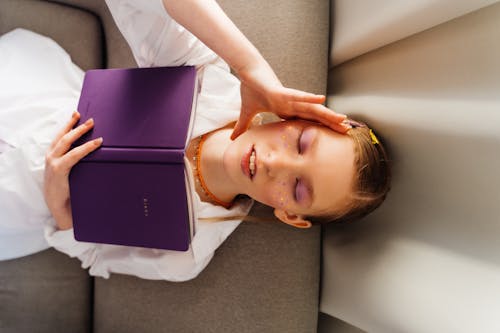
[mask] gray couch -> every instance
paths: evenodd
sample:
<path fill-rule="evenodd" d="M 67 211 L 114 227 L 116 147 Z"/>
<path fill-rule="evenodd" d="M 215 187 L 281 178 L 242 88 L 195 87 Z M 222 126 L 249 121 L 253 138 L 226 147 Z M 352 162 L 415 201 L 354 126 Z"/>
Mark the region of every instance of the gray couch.
<path fill-rule="evenodd" d="M 277 223 L 243 223 L 217 251 L 211 263 L 196 279 L 182 283 L 143 280 L 130 276 L 112 275 L 110 279 L 94 278 L 81 268 L 79 261 L 51 249 L 29 256 L 0 263 L 0 332 L 266 332 L 316 332 L 319 303 L 321 231 L 319 226 L 306 230 L 299 230 Z M 326 93 L 328 65 L 329 1 L 276 0 L 234 1 L 225 0 L 219 2 L 228 14 L 261 51 L 275 69 L 284 84 L 318 93 Z M 68 0 L 48 1 L 26 0 L 0 0 L 0 34 L 17 27 L 24 27 L 52 37 L 70 53 L 74 62 L 84 69 L 114 67 L 131 67 L 136 66 L 127 45 L 116 27 L 104 2 L 100 0 Z M 270 216 L 270 210 L 257 204 L 253 214 Z"/>
<path fill-rule="evenodd" d="M 377 0 L 363 2 L 348 0 L 219 0 L 229 15 L 264 54 L 285 84 L 319 93 L 328 92 L 328 106 L 367 121 L 390 143 L 394 167 L 393 188 L 387 200 L 378 211 L 353 225 L 295 230 L 279 224 L 243 223 L 218 250 L 213 260 L 197 279 L 184 283 L 149 281 L 113 274 L 109 280 L 89 277 L 78 261 L 52 250 L 0 263 L 0 332 L 316 332 L 319 305 L 319 333 L 355 332 L 331 319 L 335 316 L 368 332 L 500 332 L 500 284 L 499 235 L 500 161 L 500 0 L 449 0 L 415 1 Z M 21 26 L 51 36 L 67 50 L 82 69 L 135 66 L 129 50 L 102 0 L 0 0 L 0 33 Z M 268 209 L 257 205 L 253 214 L 271 215 Z"/>
<path fill-rule="evenodd" d="M 316 332 L 319 305 L 319 333 L 355 332 L 331 319 L 335 316 L 368 332 L 500 332 L 500 248 L 499 235 L 500 161 L 500 0 L 444 0 L 416 1 L 376 0 L 363 2 L 348 0 L 219 0 L 224 9 L 267 58 L 285 84 L 319 93 L 328 92 L 328 106 L 368 121 L 389 144 L 394 166 L 393 187 L 387 201 L 373 214 L 352 225 L 297 230 L 278 224 L 243 223 L 218 250 L 213 260 L 197 279 L 183 283 L 148 281 L 115 274 L 108 280 L 89 277 L 78 261 L 52 250 L 0 264 L 0 332 Z M 29 0 L 0 0 L 0 33 L 21 26 L 52 36 L 70 52 L 75 62 L 83 68 L 135 66 L 129 50 L 101 0 L 60 0 L 52 2 Z M 268 209 L 258 205 L 253 214 L 271 215 Z"/>

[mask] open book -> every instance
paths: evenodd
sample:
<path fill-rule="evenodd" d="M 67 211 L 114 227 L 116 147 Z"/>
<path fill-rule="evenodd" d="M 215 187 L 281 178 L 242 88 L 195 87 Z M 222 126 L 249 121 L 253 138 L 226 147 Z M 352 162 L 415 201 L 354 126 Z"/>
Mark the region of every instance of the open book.
<path fill-rule="evenodd" d="M 89 118 L 94 117 L 94 128 L 74 144 L 79 145 L 89 140 L 103 136 L 103 143 L 101 147 L 87 156 L 72 168 L 69 179 L 74 232 L 75 239 L 81 241 L 184 251 L 188 250 L 193 233 L 195 214 L 191 190 L 193 182 L 185 152 L 191 137 L 198 88 L 195 67 L 177 67 L 91 70 L 86 73 L 78 106 L 81 115 L 80 124 Z"/>

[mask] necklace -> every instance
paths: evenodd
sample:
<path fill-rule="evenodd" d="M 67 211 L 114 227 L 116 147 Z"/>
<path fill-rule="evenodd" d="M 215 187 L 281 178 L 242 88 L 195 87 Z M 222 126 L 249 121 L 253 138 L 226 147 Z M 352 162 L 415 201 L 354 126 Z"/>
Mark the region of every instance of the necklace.
<path fill-rule="evenodd" d="M 206 136 L 202 135 L 196 148 L 195 153 L 194 159 L 196 164 L 195 168 L 196 180 L 200 185 L 204 192 L 211 200 L 217 204 L 226 208 L 227 209 L 232 206 L 232 202 L 226 202 L 221 200 L 214 195 L 208 188 L 204 180 L 201 169 L 201 158 L 202 148 L 206 138 Z"/>

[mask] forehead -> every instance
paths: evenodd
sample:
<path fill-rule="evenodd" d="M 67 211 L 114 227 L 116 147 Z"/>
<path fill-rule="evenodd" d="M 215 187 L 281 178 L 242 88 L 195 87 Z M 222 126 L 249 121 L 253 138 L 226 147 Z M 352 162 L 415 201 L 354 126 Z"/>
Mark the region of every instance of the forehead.
<path fill-rule="evenodd" d="M 354 142 L 351 137 L 345 134 L 336 133 L 323 127 L 319 129 L 318 142 L 316 152 L 316 167 L 310 167 L 313 172 L 312 176 L 316 192 L 315 201 L 312 206 L 313 214 L 322 214 L 326 213 L 339 212 L 347 206 L 350 200 L 353 190 L 354 178 L 356 173 L 355 162 Z"/>
<path fill-rule="evenodd" d="M 305 175 L 309 180 L 314 192 L 314 200 L 310 207 L 306 209 L 298 208 L 296 213 L 306 215 L 319 215 L 337 212 L 341 212 L 349 203 L 353 189 L 354 179 L 356 173 L 354 143 L 352 139 L 349 135 L 338 133 L 328 128 L 318 124 L 305 121 L 294 121 L 287 125 L 296 126 L 301 130 L 313 130 L 316 142 L 311 149 L 304 155 L 305 163 Z"/>

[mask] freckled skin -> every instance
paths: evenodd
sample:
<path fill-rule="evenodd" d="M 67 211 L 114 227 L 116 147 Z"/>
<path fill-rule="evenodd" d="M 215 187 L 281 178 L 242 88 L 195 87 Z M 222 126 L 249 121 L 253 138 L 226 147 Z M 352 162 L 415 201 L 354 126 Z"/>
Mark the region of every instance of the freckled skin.
<path fill-rule="evenodd" d="M 274 202 L 278 202 L 278 204 L 280 207 L 284 207 L 287 203 L 288 205 L 289 200 L 287 197 L 285 200 L 285 196 L 287 192 L 287 182 L 283 181 L 282 181 L 279 183 L 280 187 L 278 191 L 273 193 L 272 195 L 272 199 Z"/>
<path fill-rule="evenodd" d="M 281 131 L 285 133 L 280 136 L 282 143 L 282 144 L 285 149 L 289 151 L 293 150 L 294 145 L 293 141 L 294 141 L 293 135 L 294 137 L 294 129 L 290 127 L 286 127 Z M 283 192 L 280 190 L 279 195 L 278 193 L 279 201 L 275 200 L 279 202 L 279 207 L 282 208 L 284 207 L 288 204 L 289 200 L 287 196 L 286 201 L 282 194 L 286 192 L 287 182 L 283 181 L 280 184 L 282 188 Z"/>
<path fill-rule="evenodd" d="M 282 146 L 287 150 L 292 151 L 294 148 L 294 129 L 291 127 L 286 127 L 281 130 L 281 137 L 280 135 Z"/>
<path fill-rule="evenodd" d="M 351 138 L 334 132 L 323 126 L 304 121 L 288 121 L 268 124 L 252 128 L 243 134 L 226 148 L 224 152 L 224 167 L 226 174 L 231 180 L 238 193 L 247 195 L 264 204 L 298 215 L 312 215 L 326 211 L 330 212 L 348 203 L 354 177 L 354 144 Z M 249 151 L 249 147 L 254 147 L 256 154 L 256 175 L 251 179 L 242 172 L 241 167 L 242 156 Z M 307 194 L 304 189 L 304 181 L 313 190 L 314 196 Z M 295 200 L 296 190 L 300 189 L 300 200 Z M 307 130 L 304 139 L 300 142 L 300 134 Z"/>
<path fill-rule="evenodd" d="M 293 151 L 295 143 L 294 144 L 295 129 L 289 126 L 288 127 L 282 128 L 280 132 L 281 132 L 280 138 L 281 144 L 285 150 L 289 151 Z M 285 201 L 285 195 L 287 192 L 287 187 L 292 187 L 288 182 L 282 181 L 280 183 L 281 187 L 278 193 L 272 193 L 271 198 L 272 196 L 272 201 L 277 203 L 279 207 L 283 208 L 283 207 L 287 205 L 290 200 L 287 196 Z"/>
<path fill-rule="evenodd" d="M 294 129 L 290 127 L 288 127 L 281 129 L 281 133 L 280 137 L 282 146 L 287 150 L 292 151 L 294 148 Z M 284 207 L 289 201 L 287 197 L 285 202 L 284 194 L 286 193 L 287 182 L 283 181 L 280 182 L 281 188 L 276 194 L 276 192 L 271 195 L 273 201 L 278 203 L 278 207 Z"/>

